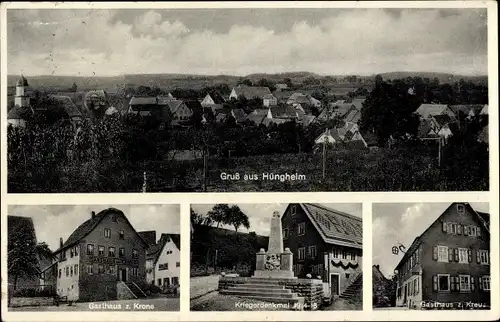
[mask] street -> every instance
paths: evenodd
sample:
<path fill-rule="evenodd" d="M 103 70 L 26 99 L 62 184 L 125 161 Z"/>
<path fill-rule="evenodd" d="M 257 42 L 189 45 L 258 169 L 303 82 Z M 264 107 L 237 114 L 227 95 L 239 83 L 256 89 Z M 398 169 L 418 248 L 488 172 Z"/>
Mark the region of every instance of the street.
<path fill-rule="evenodd" d="M 206 276 L 190 277 L 190 298 L 193 299 L 213 291 L 216 291 L 218 288 L 219 275 L 209 275 L 211 276 Z"/>
<path fill-rule="evenodd" d="M 180 298 L 155 298 L 153 299 L 118 300 L 114 301 L 96 302 L 74 303 L 70 306 L 66 304 L 62 304 L 59 306 L 43 306 L 21 307 L 8 308 L 9 311 L 86 311 L 180 311 Z"/>

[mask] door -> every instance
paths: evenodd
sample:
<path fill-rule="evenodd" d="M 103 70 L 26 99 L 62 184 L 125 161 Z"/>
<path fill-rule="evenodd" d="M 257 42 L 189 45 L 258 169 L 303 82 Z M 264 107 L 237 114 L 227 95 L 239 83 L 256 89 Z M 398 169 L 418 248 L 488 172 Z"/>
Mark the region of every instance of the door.
<path fill-rule="evenodd" d="M 125 268 L 118 270 L 119 274 L 119 280 L 125 282 L 127 282 L 127 273 Z"/>
<path fill-rule="evenodd" d="M 406 304 L 407 300 L 407 285 L 405 285 L 404 288 L 404 295 L 403 304 Z"/>
<path fill-rule="evenodd" d="M 331 288 L 331 292 L 333 296 L 339 295 L 339 275 L 337 274 L 331 274 L 330 278 Z"/>

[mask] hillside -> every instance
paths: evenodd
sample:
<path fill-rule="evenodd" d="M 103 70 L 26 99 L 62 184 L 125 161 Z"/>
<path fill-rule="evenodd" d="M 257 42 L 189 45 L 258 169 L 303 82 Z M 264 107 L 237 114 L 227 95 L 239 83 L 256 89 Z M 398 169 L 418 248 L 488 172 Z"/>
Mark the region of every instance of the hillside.
<path fill-rule="evenodd" d="M 380 74 L 384 80 L 403 79 L 409 77 L 419 77 L 432 79 L 437 78 L 440 83 L 453 83 L 457 82 L 461 79 L 464 79 L 466 81 L 470 81 L 479 83 L 483 84 L 487 84 L 488 76 L 469 76 L 450 74 L 445 73 L 425 72 L 391 72 L 385 73 Z"/>
<path fill-rule="evenodd" d="M 245 274 L 253 270 L 255 266 L 255 257 L 257 252 L 262 248 L 267 249 L 268 243 L 268 237 L 249 233 L 236 232 L 231 230 L 201 225 L 193 225 L 194 231 L 192 236 L 191 247 L 192 256 L 191 263 L 192 270 L 207 265 L 212 268 L 216 266 L 221 269 L 226 269 L 226 271 L 230 271 L 238 267 L 245 267 Z"/>

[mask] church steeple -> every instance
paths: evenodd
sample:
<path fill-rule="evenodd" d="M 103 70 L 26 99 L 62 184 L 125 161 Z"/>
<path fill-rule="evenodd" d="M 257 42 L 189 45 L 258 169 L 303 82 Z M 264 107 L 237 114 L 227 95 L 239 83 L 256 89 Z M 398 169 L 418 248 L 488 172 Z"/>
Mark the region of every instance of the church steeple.
<path fill-rule="evenodd" d="M 21 107 L 29 107 L 29 98 L 26 94 L 25 89 L 28 85 L 29 86 L 27 81 L 25 77 L 21 74 L 20 79 L 17 81 L 16 88 L 15 105 Z"/>

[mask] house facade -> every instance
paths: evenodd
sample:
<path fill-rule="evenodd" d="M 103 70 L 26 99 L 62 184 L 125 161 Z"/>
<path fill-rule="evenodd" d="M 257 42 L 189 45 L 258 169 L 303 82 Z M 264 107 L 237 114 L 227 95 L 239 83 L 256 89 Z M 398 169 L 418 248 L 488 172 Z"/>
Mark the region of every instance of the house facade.
<path fill-rule="evenodd" d="M 139 236 L 122 211 L 112 208 L 104 210 L 97 214 L 93 212 L 88 220 L 81 224 L 69 237 L 65 242 L 60 238 L 60 247 L 54 254 L 57 265 L 57 292 L 59 296 L 67 297 L 71 301 L 79 301 L 83 302 L 113 300 L 118 299 L 122 293 L 134 293 L 139 287 L 136 283 L 140 284 L 146 282 L 146 274 L 145 267 L 147 243 Z"/>
<path fill-rule="evenodd" d="M 241 85 L 237 85 L 239 86 L 233 88 L 229 96 L 229 99 L 238 99 L 242 97 L 244 97 L 247 99 L 253 99 L 255 98 L 264 99 L 264 96 L 271 94 L 271 92 L 268 87 L 261 87 Z"/>
<path fill-rule="evenodd" d="M 155 261 L 153 262 L 154 274 L 153 284 L 165 288 L 171 286 L 175 286 L 179 285 L 180 271 L 180 235 L 176 234 L 162 234 L 159 243 L 161 246 Z"/>
<path fill-rule="evenodd" d="M 263 98 L 263 104 L 265 107 L 276 106 L 278 103 L 278 101 L 276 97 L 271 94 L 265 94 Z"/>
<path fill-rule="evenodd" d="M 460 308 L 458 303 L 471 302 L 490 305 L 490 255 L 489 214 L 477 212 L 467 203 L 452 203 L 422 234 L 416 238 L 395 269 L 398 281 L 397 285 L 396 306 L 408 306 L 412 308 L 430 308 L 436 301 L 447 308 Z"/>
<path fill-rule="evenodd" d="M 349 286 L 361 281 L 362 275 L 362 219 L 354 216 L 316 204 L 289 204 L 282 217 L 283 240 L 284 248 L 289 248 L 293 254 L 293 268 L 295 276 L 302 277 L 309 275 L 321 278 L 326 287 L 333 296 L 342 296 Z"/>

